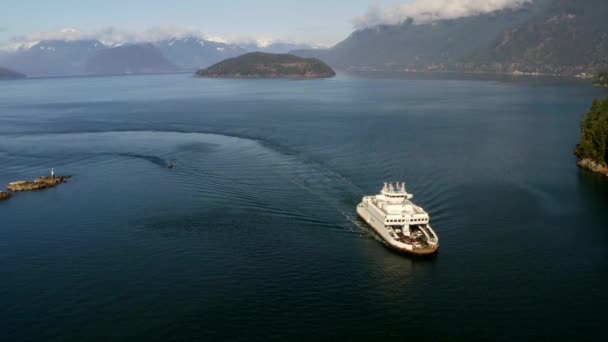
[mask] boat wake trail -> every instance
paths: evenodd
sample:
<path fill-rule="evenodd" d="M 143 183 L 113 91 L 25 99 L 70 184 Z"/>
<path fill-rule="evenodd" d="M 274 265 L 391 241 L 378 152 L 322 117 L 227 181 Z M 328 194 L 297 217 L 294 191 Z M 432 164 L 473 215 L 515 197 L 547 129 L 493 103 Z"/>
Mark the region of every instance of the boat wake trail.
<path fill-rule="evenodd" d="M 166 166 L 169 162 L 169 161 L 157 156 L 153 155 L 149 155 L 134 153 L 119 153 L 115 154 L 109 154 L 127 158 L 139 159 L 147 161 L 159 166 Z"/>
<path fill-rule="evenodd" d="M 209 132 L 165 131 L 122 131 L 101 131 L 73 132 L 25 135 L 14 138 L 4 144 L 9 155 L 22 156 L 26 150 L 36 159 L 43 156 L 55 155 L 51 150 L 60 149 L 63 160 L 54 160 L 52 165 L 73 165 L 78 168 L 74 173 L 85 172 L 94 165 L 98 167 L 114 167 L 114 172 L 123 172 L 123 168 L 114 166 L 122 158 L 146 161 L 154 165 L 163 166 L 176 159 L 179 166 L 172 172 L 171 179 L 181 184 L 185 191 L 193 192 L 222 201 L 238 202 L 243 209 L 259 211 L 304 222 L 314 226 L 329 227 L 347 232 L 360 234 L 367 231 L 357 218 L 355 207 L 363 195 L 361 188 L 341 174 L 321 163 L 307 158 L 301 153 L 287 149 L 268 140 Z M 22 165 L 27 169 L 40 166 L 36 164 Z M 129 166 L 124 166 L 124 171 L 128 173 Z"/>

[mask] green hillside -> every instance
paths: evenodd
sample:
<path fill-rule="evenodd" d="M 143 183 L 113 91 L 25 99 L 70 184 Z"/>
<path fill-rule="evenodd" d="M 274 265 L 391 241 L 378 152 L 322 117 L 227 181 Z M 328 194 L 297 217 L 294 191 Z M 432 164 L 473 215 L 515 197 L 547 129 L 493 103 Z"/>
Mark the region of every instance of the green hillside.
<path fill-rule="evenodd" d="M 418 25 L 410 20 L 398 25 L 382 25 L 357 31 L 342 42 L 327 50 L 293 51 L 300 56 L 318 58 L 337 68 L 368 70 L 394 70 L 413 69 L 419 71 L 451 71 L 511 73 L 520 72 L 571 75 L 583 73 L 594 74 L 601 70 L 608 70 L 608 19 L 608 0 L 535 0 L 516 9 L 507 9 L 479 15 Z"/>

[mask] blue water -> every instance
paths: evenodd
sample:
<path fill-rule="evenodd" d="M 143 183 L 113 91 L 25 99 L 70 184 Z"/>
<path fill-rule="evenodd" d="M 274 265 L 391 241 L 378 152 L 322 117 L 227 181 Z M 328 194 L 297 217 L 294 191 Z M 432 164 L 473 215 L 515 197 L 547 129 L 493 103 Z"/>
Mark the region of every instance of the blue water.
<path fill-rule="evenodd" d="M 459 339 L 509 340 L 528 338 L 571 340 L 592 339 L 603 333 L 608 301 L 608 179 L 576 169 L 572 152 L 578 138 L 578 124 L 593 98 L 608 94 L 583 82 L 548 80 L 453 79 L 341 74 L 335 79 L 302 81 L 194 79 L 187 75 L 36 79 L 0 83 L 0 184 L 47 174 L 53 166 L 58 174 L 74 175 L 68 184 L 40 192 L 19 194 L 0 205 L 0 339 L 8 341 L 298 340 Z M 363 195 L 376 193 L 386 180 L 405 180 L 417 203 L 428 210 L 441 241 L 441 251 L 435 258 L 415 258 L 390 252 L 356 217 L 354 208 Z"/>

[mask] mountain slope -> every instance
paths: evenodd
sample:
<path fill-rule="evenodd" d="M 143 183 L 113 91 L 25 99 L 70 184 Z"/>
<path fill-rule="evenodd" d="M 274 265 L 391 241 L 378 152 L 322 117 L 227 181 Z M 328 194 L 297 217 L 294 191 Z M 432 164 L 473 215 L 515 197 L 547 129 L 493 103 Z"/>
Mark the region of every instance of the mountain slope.
<path fill-rule="evenodd" d="M 503 32 L 493 45 L 484 51 L 480 52 L 474 60 L 477 64 L 484 63 L 494 63 L 494 69 L 501 71 L 508 71 L 517 70 L 531 72 L 566 74 L 574 74 L 582 72 L 594 72 L 608 66 L 608 3 L 604 0 L 554 0 L 546 9 L 535 16 L 522 25 Z"/>
<path fill-rule="evenodd" d="M 594 72 L 606 66 L 608 44 L 608 3 L 604 0 L 536 0 L 517 9 L 502 10 L 480 15 L 419 25 L 409 21 L 399 25 L 385 25 L 354 32 L 350 37 L 328 50 L 306 50 L 292 52 L 300 56 L 320 58 L 333 66 L 341 68 L 399 70 L 405 69 L 451 71 L 488 72 L 534 72 L 571 75 L 581 72 Z"/>
<path fill-rule="evenodd" d="M 93 74 L 123 74 L 162 73 L 176 71 L 176 67 L 167 60 L 159 49 L 151 44 L 138 44 L 136 45 L 124 45 L 108 49 L 102 50 L 87 60 L 86 67 L 87 72 Z"/>
<path fill-rule="evenodd" d="M 99 51 L 106 48 L 102 43 L 96 40 L 83 40 L 73 41 L 49 40 L 40 42 L 27 49 L 18 50 L 13 53 L 3 55 L 0 59 L 0 63 L 5 66 L 12 69 L 21 71 L 34 76 L 65 75 L 72 75 L 83 74 L 85 71 L 86 60 Z"/>
<path fill-rule="evenodd" d="M 442 69 L 447 68 L 447 64 L 462 62 L 480 48 L 490 45 L 504 30 L 523 24 L 539 10 L 539 5 L 535 4 L 522 7 L 517 10 L 504 10 L 476 16 L 440 21 L 434 23 L 418 25 L 409 20 L 399 25 L 382 25 L 354 32 L 347 39 L 328 50 L 322 51 L 294 51 L 299 55 L 315 56 L 322 59 L 331 65 L 350 68 L 400 69 L 407 68 L 415 69 L 431 67 Z"/>
<path fill-rule="evenodd" d="M 237 46 L 223 43 L 210 41 L 194 37 L 186 37 L 184 38 L 177 38 L 161 41 L 155 44 L 161 51 L 168 60 L 182 70 L 192 71 L 209 66 L 227 58 L 235 57 L 248 51 Z"/>
<path fill-rule="evenodd" d="M 8 69 L 0 67 L 0 80 L 10 80 L 21 79 L 26 77 L 24 74 Z"/>

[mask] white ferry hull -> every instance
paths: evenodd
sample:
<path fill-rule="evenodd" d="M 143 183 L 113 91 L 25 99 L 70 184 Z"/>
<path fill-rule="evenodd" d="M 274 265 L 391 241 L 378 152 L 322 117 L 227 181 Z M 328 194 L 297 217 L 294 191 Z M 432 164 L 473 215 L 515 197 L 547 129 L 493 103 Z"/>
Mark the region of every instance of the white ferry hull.
<path fill-rule="evenodd" d="M 373 229 L 380 238 L 391 248 L 400 252 L 416 255 L 430 255 L 438 252 L 439 245 L 438 241 L 434 246 L 430 246 L 427 248 L 422 248 L 395 240 L 390 234 L 388 229 L 385 227 L 384 223 L 375 218 L 364 205 L 364 203 L 362 203 L 357 206 L 357 213 L 360 218 L 367 223 L 368 226 Z"/>

